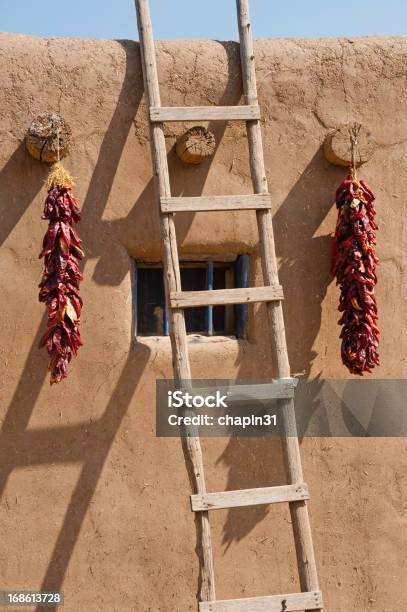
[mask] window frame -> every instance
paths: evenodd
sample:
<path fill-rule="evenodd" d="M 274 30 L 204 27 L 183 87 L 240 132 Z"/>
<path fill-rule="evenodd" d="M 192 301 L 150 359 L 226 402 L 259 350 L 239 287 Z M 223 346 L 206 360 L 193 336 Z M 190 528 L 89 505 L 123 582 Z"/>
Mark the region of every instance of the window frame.
<path fill-rule="evenodd" d="M 180 268 L 206 268 L 206 290 L 213 290 L 214 272 L 215 267 L 226 267 L 225 280 L 225 288 L 247 288 L 249 279 L 249 254 L 240 254 L 220 260 L 221 255 L 203 256 L 193 255 L 180 258 Z M 248 310 L 248 304 L 225 305 L 225 334 L 214 333 L 213 324 L 213 306 L 206 306 L 206 327 L 205 332 L 188 332 L 187 335 L 201 335 L 205 337 L 222 336 L 240 339 L 246 338 L 246 333 Z M 138 268 L 148 268 L 163 269 L 162 260 L 136 258 L 132 258 L 132 288 L 133 310 L 133 337 L 142 338 L 169 336 L 169 320 L 167 303 L 164 299 L 163 314 L 163 327 L 162 334 L 146 333 L 140 334 L 137 329 L 138 307 Z"/>

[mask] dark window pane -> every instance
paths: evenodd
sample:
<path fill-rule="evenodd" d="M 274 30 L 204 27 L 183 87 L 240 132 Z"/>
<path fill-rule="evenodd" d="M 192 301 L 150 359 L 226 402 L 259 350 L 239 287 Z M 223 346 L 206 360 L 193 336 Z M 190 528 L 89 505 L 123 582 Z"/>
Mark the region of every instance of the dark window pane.
<path fill-rule="evenodd" d="M 181 285 L 183 291 L 189 291 L 206 290 L 206 268 L 202 267 L 198 268 L 181 268 Z M 206 307 L 200 307 L 198 308 L 189 308 L 184 310 L 185 316 L 186 329 L 187 333 L 204 333 L 206 330 Z"/>
<path fill-rule="evenodd" d="M 137 270 L 137 330 L 139 334 L 163 335 L 163 327 L 164 305 L 165 298 L 164 296 L 163 273 L 161 268 L 145 268 L 139 267 Z"/>

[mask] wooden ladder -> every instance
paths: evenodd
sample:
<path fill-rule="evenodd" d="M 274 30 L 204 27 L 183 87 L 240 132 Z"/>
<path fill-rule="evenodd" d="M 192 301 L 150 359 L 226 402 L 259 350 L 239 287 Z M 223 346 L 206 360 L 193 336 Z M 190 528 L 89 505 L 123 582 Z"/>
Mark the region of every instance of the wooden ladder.
<path fill-rule="evenodd" d="M 252 34 L 247 0 L 237 0 L 238 19 L 245 105 L 213 107 L 161 107 L 154 41 L 148 0 L 136 0 L 136 7 L 144 81 L 150 120 L 151 143 L 157 198 L 160 211 L 160 224 L 166 297 L 168 308 L 175 380 L 184 384 L 191 379 L 186 330 L 183 309 L 197 306 L 257 302 L 266 302 L 273 348 L 273 356 L 278 382 L 289 381 L 291 376 L 287 350 L 282 307 L 283 293 L 279 281 L 272 222 L 271 203 L 265 170 L 255 70 Z M 283 429 L 283 446 L 289 485 L 209 494 L 206 489 L 203 461 L 199 437 L 195 435 L 186 438 L 185 443 L 193 471 L 195 493 L 192 497 L 192 509 L 199 515 L 202 553 L 199 612 L 255 612 L 323 611 L 322 595 L 319 588 L 312 538 L 306 501 L 309 497 L 307 486 L 304 482 L 297 432 L 292 390 L 287 384 L 287 394 L 279 403 L 279 414 Z M 301 593 L 230 600 L 216 600 L 212 545 L 209 518 L 209 510 L 274 503 L 289 502 L 295 542 L 301 589 Z M 202 291 L 182 291 L 177 243 L 173 213 L 187 211 L 232 211 L 256 209 L 264 287 Z M 252 180 L 255 194 L 242 196 L 171 197 L 163 121 L 207 121 L 246 120 Z"/>

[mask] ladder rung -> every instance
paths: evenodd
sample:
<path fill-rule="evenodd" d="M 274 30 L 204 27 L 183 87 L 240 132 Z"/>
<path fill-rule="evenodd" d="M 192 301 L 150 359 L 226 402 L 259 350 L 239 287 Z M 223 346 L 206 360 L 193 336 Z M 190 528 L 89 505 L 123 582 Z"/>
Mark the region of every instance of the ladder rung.
<path fill-rule="evenodd" d="M 227 393 L 227 400 L 229 406 L 232 402 L 252 401 L 266 401 L 280 399 L 287 399 L 294 398 L 295 388 L 298 383 L 298 379 L 294 378 L 287 378 L 283 379 L 276 379 L 271 382 L 267 383 L 236 384 L 232 386 L 220 386 L 216 388 L 222 395 Z M 191 392 L 195 395 L 207 396 L 213 393 L 212 387 L 204 387 L 200 388 L 192 387 L 184 390 Z"/>
<path fill-rule="evenodd" d="M 150 121 L 155 122 L 174 121 L 174 122 L 197 121 L 205 121 L 222 120 L 226 121 L 233 120 L 259 120 L 261 117 L 260 107 L 257 105 L 242 105 L 240 106 L 213 106 L 191 107 L 150 107 Z"/>
<path fill-rule="evenodd" d="M 244 288 L 224 289 L 204 291 L 190 291 L 172 292 L 170 295 L 170 303 L 172 308 L 182 308 L 197 307 L 213 305 L 220 305 L 239 304 L 253 302 L 263 302 L 278 301 L 283 299 L 283 290 L 281 286 L 273 286 Z"/>
<path fill-rule="evenodd" d="M 240 599 L 203 602 L 199 602 L 199 612 L 294 612 L 312 610 L 321 610 L 323 607 L 322 593 L 318 590 L 313 592 L 293 593 L 282 595 L 259 597 Z"/>
<path fill-rule="evenodd" d="M 179 197 L 161 198 L 161 211 L 165 213 L 180 212 L 217 211 L 260 209 L 267 209 L 271 208 L 271 196 L 268 194 L 253 194 L 251 195 L 229 196 L 211 196 L 189 197 Z"/>
<path fill-rule="evenodd" d="M 307 485 L 303 483 L 298 484 L 261 488 L 209 493 L 191 495 L 192 510 L 196 512 L 229 508 L 251 506 L 287 502 L 301 501 L 309 499 L 309 493 Z"/>

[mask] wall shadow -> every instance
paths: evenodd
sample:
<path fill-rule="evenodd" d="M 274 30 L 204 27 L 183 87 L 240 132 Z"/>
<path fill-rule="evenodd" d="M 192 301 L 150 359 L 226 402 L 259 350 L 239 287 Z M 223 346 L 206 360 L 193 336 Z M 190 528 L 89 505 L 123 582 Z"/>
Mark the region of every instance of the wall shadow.
<path fill-rule="evenodd" d="M 326 160 L 321 146 L 310 161 L 298 180 L 281 205 L 273 218 L 277 252 L 281 261 L 279 270 L 280 282 L 283 286 L 285 298 L 283 306 L 285 317 L 288 349 L 292 372 L 302 372 L 305 378 L 309 377 L 315 355 L 313 346 L 321 326 L 322 303 L 325 298 L 327 290 L 333 279 L 330 273 L 333 227 L 328 235 L 314 236 L 328 213 L 334 206 L 336 188 L 345 175 L 347 169 L 335 167 Z"/>
<path fill-rule="evenodd" d="M 33 410 L 47 374 L 48 358 L 46 351 L 38 351 L 38 345 L 46 327 L 47 319 L 45 312 L 29 351 L 17 386 L 7 410 L 0 432 L 0 498 L 3 493 L 10 473 L 16 466 L 17 459 L 23 461 L 19 448 L 23 443 L 22 438 L 31 417 Z"/>
<path fill-rule="evenodd" d="M 0 493 L 4 491 L 10 473 L 19 466 L 83 462 L 81 474 L 73 492 L 67 511 L 42 583 L 42 591 L 60 590 L 85 517 L 111 446 L 149 359 L 150 350 L 140 345 L 131 346 L 119 380 L 102 416 L 97 422 L 49 428 L 26 430 L 34 410 L 47 373 L 48 358 L 45 351 L 39 351 L 37 347 L 46 325 L 45 313 L 29 351 L 14 394 L 7 410 L 0 434 Z M 104 137 L 82 209 L 83 215 L 80 230 L 87 252 L 86 260 L 106 253 L 102 215 L 107 202 L 123 149 L 143 93 L 138 45 L 130 41 L 122 41 L 122 45 L 126 53 L 126 70 L 116 109 Z M 48 169 L 32 160 L 26 153 L 23 142 L 11 157 L 0 175 L 1 216 L 7 221 L 1 226 L 0 238 L 3 242 L 42 187 Z M 105 256 L 99 268 L 102 276 L 115 285 L 122 281 L 103 268 L 110 263 Z M 24 172 L 24 181 L 15 181 Z M 39 604 L 37 612 L 47 608 Z M 17 186 L 24 185 L 20 193 Z"/>
<path fill-rule="evenodd" d="M 279 438 L 231 438 L 217 461 L 217 465 L 224 465 L 228 470 L 228 474 L 226 490 L 237 490 L 280 485 L 285 484 L 284 465 L 281 443 Z M 233 542 L 238 542 L 244 539 L 255 527 L 259 523 L 267 517 L 270 511 L 270 506 L 262 505 L 253 507 L 228 509 L 223 531 L 222 542 L 225 554 Z"/>
<path fill-rule="evenodd" d="M 90 503 L 95 491 L 106 460 L 121 423 L 130 405 L 135 390 L 142 376 L 150 355 L 150 350 L 139 345 L 136 351 L 131 349 L 117 384 L 110 398 L 103 416 L 91 426 L 85 425 L 89 432 L 87 436 L 87 458 L 75 487 L 45 575 L 41 587 L 42 591 L 56 591 L 61 590 L 66 572 L 84 520 Z M 41 605 L 36 608 L 36 612 L 46 612 L 49 608 Z M 84 426 L 80 425 L 77 433 L 81 436 Z"/>
<path fill-rule="evenodd" d="M 123 265 L 123 275 L 115 274 L 114 279 L 109 277 L 106 273 L 102 275 L 102 270 L 109 270 L 109 266 L 105 260 L 112 258 L 112 253 L 120 244 L 132 252 L 130 245 L 135 242 L 132 233 L 135 227 L 145 227 L 147 235 L 152 236 L 155 244 L 160 245 L 159 213 L 155 196 L 154 178 L 152 178 L 141 193 L 128 215 L 124 218 L 112 221 L 103 221 L 101 236 L 110 235 L 109 250 L 106 249 L 106 240 L 88 236 L 94 248 L 93 253 L 100 255 L 93 277 L 95 281 L 101 284 L 120 284 L 127 269 Z M 213 156 L 197 166 L 185 164 L 177 157 L 174 146 L 168 152 L 167 156 L 171 190 L 172 196 L 198 196 L 202 194 L 213 160 Z M 236 68 L 240 60 L 238 43 L 232 42 L 218 42 L 224 48 L 227 58 L 228 76 L 224 91 L 217 105 L 237 105 L 241 97 L 241 77 L 239 72 Z M 190 229 L 196 213 L 183 213 L 175 216 L 175 221 L 178 246 L 182 244 Z M 215 155 L 225 133 L 227 122 L 214 121 L 208 123 L 208 128 L 215 136 L 216 144 Z M 97 197 L 99 181 L 95 180 L 95 197 Z M 141 65 L 139 69 L 141 75 Z"/>
<path fill-rule="evenodd" d="M 22 141 L 16 149 L 0 172 L 0 246 L 2 245 L 41 189 L 44 181 L 48 172 L 48 167 L 38 162 L 31 157 L 26 150 L 25 145 L 25 141 Z"/>
<path fill-rule="evenodd" d="M 87 258 L 100 258 L 97 265 L 103 271 L 101 284 L 116 285 L 120 284 L 124 278 L 110 265 L 111 253 L 110 247 L 114 248 L 113 237 L 120 244 L 120 235 L 111 231 L 111 225 L 114 229 L 116 224 L 102 219 L 103 214 L 109 198 L 114 180 L 126 142 L 132 126 L 144 92 L 141 63 L 138 44 L 131 41 L 117 41 L 125 51 L 126 57 L 126 67 L 122 87 L 115 110 L 102 141 L 99 154 L 82 208 L 81 234 L 85 247 Z M 98 283 L 98 275 L 94 275 L 94 280 Z M 109 236 L 109 245 L 105 244 Z M 121 224 L 117 230 L 123 229 Z"/>
<path fill-rule="evenodd" d="M 119 285 L 129 270 L 128 257 L 116 258 L 114 251 L 118 248 L 118 244 L 110 240 L 110 248 L 106 248 L 106 222 L 101 219 L 108 200 L 121 156 L 143 94 L 142 70 L 138 45 L 131 41 L 118 41 L 122 46 L 126 54 L 126 68 L 122 87 L 115 110 L 102 142 L 97 160 L 82 209 L 83 219 L 81 234 L 86 250 L 86 259 L 100 257 L 96 267 L 99 272 L 92 277 L 97 284 Z M 122 421 L 130 405 L 134 392 L 149 360 L 150 351 L 146 346 L 136 345 L 132 340 L 127 359 L 117 384 L 102 416 L 91 428 L 88 443 L 90 450 L 74 490 L 41 587 L 43 591 L 60 590 L 76 543 L 91 500 L 93 496 L 111 446 Z M 46 612 L 46 608 L 40 605 L 36 608 L 36 612 Z"/>

